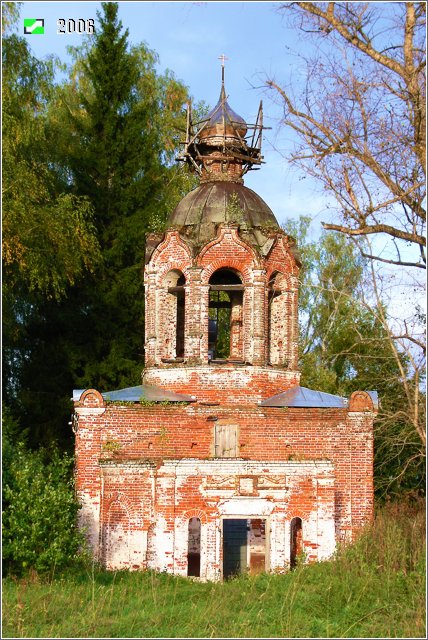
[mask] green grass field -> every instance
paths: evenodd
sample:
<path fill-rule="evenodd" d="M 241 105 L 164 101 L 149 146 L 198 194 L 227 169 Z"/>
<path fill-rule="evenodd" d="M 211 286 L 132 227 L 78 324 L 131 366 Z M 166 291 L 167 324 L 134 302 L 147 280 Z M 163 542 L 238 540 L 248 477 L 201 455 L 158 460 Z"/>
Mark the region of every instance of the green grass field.
<path fill-rule="evenodd" d="M 19 579 L 8 577 L 3 580 L 3 637 L 135 637 L 139 638 L 172 637 L 280 637 L 284 638 L 321 637 L 361 637 L 425 637 L 425 565 L 424 534 L 425 515 L 422 507 L 391 506 L 378 514 L 374 527 L 355 545 L 341 552 L 334 561 L 300 567 L 285 575 L 242 576 L 224 583 L 204 583 L 151 572 L 105 572 L 95 568 L 75 569 L 61 575 L 43 579 L 34 575 Z"/>

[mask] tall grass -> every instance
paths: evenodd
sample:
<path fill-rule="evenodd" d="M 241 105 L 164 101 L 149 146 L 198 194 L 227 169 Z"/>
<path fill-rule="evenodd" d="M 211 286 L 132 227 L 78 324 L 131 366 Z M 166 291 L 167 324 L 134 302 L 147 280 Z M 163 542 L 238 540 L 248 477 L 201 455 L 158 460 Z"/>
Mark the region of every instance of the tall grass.
<path fill-rule="evenodd" d="M 343 638 L 362 637 L 425 637 L 425 507 L 420 502 L 388 505 L 379 512 L 374 523 L 353 546 L 340 550 L 333 561 L 301 567 L 285 575 L 242 576 L 224 583 L 205 583 L 152 572 L 106 572 L 93 567 L 76 570 L 46 579 L 34 575 L 18 580 L 9 577 L 3 581 L 3 637 L 135 637 L 139 638 L 176 637 L 301 637 Z"/>

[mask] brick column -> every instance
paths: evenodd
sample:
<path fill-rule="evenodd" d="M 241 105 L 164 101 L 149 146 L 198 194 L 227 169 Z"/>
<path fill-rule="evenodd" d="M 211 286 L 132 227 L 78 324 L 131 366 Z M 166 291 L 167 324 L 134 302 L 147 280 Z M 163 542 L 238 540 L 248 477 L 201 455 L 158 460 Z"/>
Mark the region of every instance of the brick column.
<path fill-rule="evenodd" d="M 151 270 L 149 265 L 147 266 L 145 272 L 145 365 L 148 366 L 155 364 L 156 356 L 156 346 L 157 342 L 156 327 L 156 270 Z"/>
<path fill-rule="evenodd" d="M 209 308 L 209 302 L 210 284 L 200 285 L 200 362 L 204 363 L 208 363 L 208 330 Z"/>
<path fill-rule="evenodd" d="M 289 324 L 290 328 L 289 339 L 289 368 L 292 370 L 297 370 L 298 366 L 298 341 L 299 337 L 298 318 L 298 278 L 292 275 L 291 280 L 290 305 L 290 313 Z"/>
<path fill-rule="evenodd" d="M 202 267 L 190 267 L 188 273 L 188 282 L 185 293 L 185 357 L 187 362 L 198 364 L 201 362 L 201 345 L 204 329 L 202 325 L 204 312 L 203 310 L 204 306 L 202 298 L 205 296 L 205 288 L 201 284 L 201 279 Z M 206 333 L 208 330 L 208 319 L 206 322 Z"/>
<path fill-rule="evenodd" d="M 262 366 L 266 364 L 265 359 L 265 345 L 266 341 L 265 324 L 265 270 L 257 269 L 253 269 L 253 307 L 252 311 L 253 319 L 253 327 L 252 335 L 253 345 L 252 364 Z"/>

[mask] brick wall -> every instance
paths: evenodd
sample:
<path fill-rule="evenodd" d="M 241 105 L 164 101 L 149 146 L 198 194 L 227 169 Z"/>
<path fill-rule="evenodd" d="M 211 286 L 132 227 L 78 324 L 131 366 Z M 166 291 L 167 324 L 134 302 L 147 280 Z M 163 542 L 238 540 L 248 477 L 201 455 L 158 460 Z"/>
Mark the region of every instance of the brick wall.
<path fill-rule="evenodd" d="M 273 245 L 267 256 L 263 256 L 241 239 L 237 227 L 220 225 L 217 237 L 205 245 L 195 257 L 177 231 L 168 231 L 153 253 L 145 271 L 146 307 L 146 327 L 145 360 L 148 367 L 164 367 L 162 360 L 173 357 L 174 338 L 170 336 L 176 325 L 175 310 L 167 291 L 172 282 L 171 273 L 182 273 L 185 279 L 185 339 L 184 356 L 186 363 L 208 363 L 208 324 L 209 280 L 216 270 L 227 267 L 238 272 L 244 285 L 241 335 L 243 344 L 233 345 L 244 361 L 261 366 L 271 364 L 291 370 L 297 370 L 298 325 L 297 308 L 297 284 L 298 266 L 290 250 L 286 236 L 280 230 L 272 236 Z M 275 273 L 275 304 L 270 304 L 270 281 Z"/>
<path fill-rule="evenodd" d="M 296 516 L 303 519 L 305 549 L 310 559 L 328 556 L 336 539 L 351 539 L 372 516 L 373 502 L 372 470 L 373 450 L 371 425 L 373 416 L 369 411 L 349 411 L 342 409 L 290 409 L 228 405 L 209 407 L 197 403 L 184 406 L 119 406 L 77 407 L 78 427 L 76 435 L 77 467 L 77 491 L 83 505 L 82 520 L 89 528 L 88 536 L 108 566 L 147 567 L 147 549 L 150 527 L 155 538 L 153 566 L 184 572 L 184 550 L 180 551 L 181 563 L 175 568 L 175 545 L 172 540 L 178 516 L 200 513 L 207 523 L 219 522 L 218 503 L 227 497 L 231 500 L 239 495 L 239 476 L 255 475 L 255 494 L 251 499 L 260 501 L 258 507 L 274 504 L 272 514 L 282 522 L 282 530 Z M 214 429 L 218 421 L 238 427 L 240 459 L 214 459 Z M 215 465 L 214 475 L 218 483 L 209 501 L 202 466 Z M 271 548 L 270 563 L 277 568 L 287 565 L 286 544 L 278 554 Z M 272 468 L 280 465 L 282 477 L 278 486 L 282 499 L 276 494 Z M 174 470 L 177 465 L 185 468 L 178 493 Z M 317 472 L 329 464 L 329 483 Z M 124 549 L 118 559 L 108 550 L 115 547 Z M 242 465 L 246 473 L 230 470 L 230 465 Z M 218 576 L 221 569 L 210 566 L 209 576 Z M 271 490 L 263 488 L 263 481 L 270 476 Z M 327 532 L 325 542 L 321 540 L 324 519 Z M 121 524 L 114 520 L 122 512 Z M 331 526 L 336 532 L 331 542 Z M 116 511 L 110 514 L 111 503 Z"/>
<path fill-rule="evenodd" d="M 302 546 L 309 560 L 329 558 L 338 540 L 351 540 L 373 515 L 373 402 L 366 392 L 356 392 L 351 396 L 348 409 L 260 407 L 260 401 L 299 385 L 297 308 L 298 266 L 287 237 L 282 231 L 271 233 L 265 253 L 243 241 L 236 226 L 219 225 L 216 237 L 196 252 L 174 229 L 151 243 L 152 254 L 145 269 L 146 321 L 144 383 L 193 396 L 194 402 L 184 405 L 105 403 L 98 390 L 86 390 L 75 404 L 76 462 L 76 486 L 81 505 L 80 522 L 96 555 L 110 568 L 150 568 L 188 575 L 189 523 L 192 518 L 200 519 L 200 576 L 204 579 L 220 579 L 223 567 L 223 520 L 249 520 L 248 530 L 263 531 L 263 544 L 258 540 L 258 563 L 264 557 L 267 570 L 284 571 L 291 565 L 291 520 L 302 519 Z M 210 279 L 222 267 L 237 273 L 245 290 L 231 296 L 231 356 L 243 362 L 210 362 L 208 350 Z M 255 543 L 248 543 L 249 554 Z"/>

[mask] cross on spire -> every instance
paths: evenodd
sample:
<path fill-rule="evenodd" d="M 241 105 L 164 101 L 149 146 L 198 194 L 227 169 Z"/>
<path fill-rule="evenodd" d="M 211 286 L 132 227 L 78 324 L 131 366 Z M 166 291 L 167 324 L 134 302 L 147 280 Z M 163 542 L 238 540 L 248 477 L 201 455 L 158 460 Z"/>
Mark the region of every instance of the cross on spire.
<path fill-rule="evenodd" d="M 225 54 L 223 54 L 218 58 L 221 62 L 222 68 L 222 82 L 224 85 L 224 75 L 225 61 L 228 60 L 228 57 L 225 56 Z"/>

